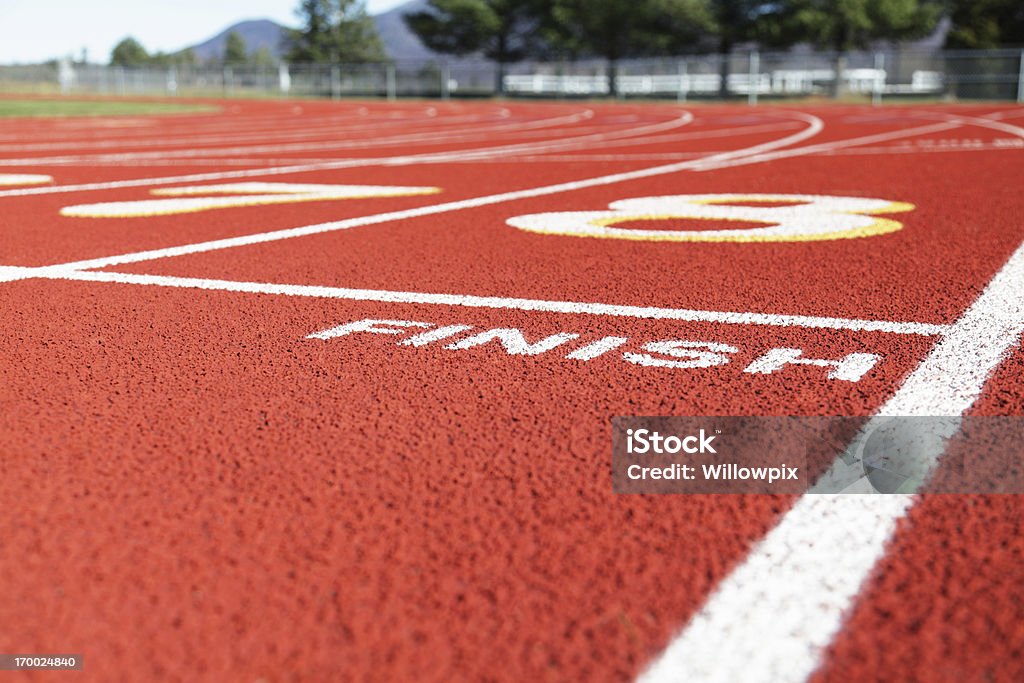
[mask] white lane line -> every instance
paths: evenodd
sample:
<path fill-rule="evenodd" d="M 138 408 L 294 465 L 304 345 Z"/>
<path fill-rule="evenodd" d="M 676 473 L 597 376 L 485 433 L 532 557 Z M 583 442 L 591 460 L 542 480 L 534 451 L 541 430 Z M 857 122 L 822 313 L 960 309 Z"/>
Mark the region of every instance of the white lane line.
<path fill-rule="evenodd" d="M 917 335 L 939 335 L 946 330 L 948 326 L 922 323 L 850 319 L 829 317 L 693 310 L 587 302 L 542 300 L 501 297 L 359 289 L 305 285 L 279 284 L 96 271 L 74 271 L 61 268 L 46 267 L 35 269 L 13 269 L 11 277 L 41 277 L 52 279 L 171 287 L 277 295 L 407 304 L 423 304 L 477 308 L 502 309 L 648 319 L 673 320 L 741 325 L 758 325 Z"/>
<path fill-rule="evenodd" d="M 885 155 L 897 155 L 947 153 L 988 152 L 995 151 L 1019 151 L 1024 150 L 1024 141 L 1012 139 L 1003 139 L 1003 142 L 981 143 L 973 144 L 966 142 L 962 144 L 943 144 L 931 146 L 913 145 L 899 145 L 857 148 L 826 153 L 830 156 Z"/>
<path fill-rule="evenodd" d="M 7 282 L 29 278 L 36 277 L 39 270 L 38 268 L 17 266 L 0 266 L 0 282 Z"/>
<path fill-rule="evenodd" d="M 881 556 L 898 523 L 915 501 L 912 495 L 804 495 L 732 573 L 716 589 L 702 609 L 639 678 L 642 683 L 695 682 L 801 683 L 817 669 L 824 651 L 841 628 L 843 619 Z M 980 395 L 989 376 L 1018 344 L 1024 331 L 1024 248 L 1022 244 L 958 321 L 945 331 L 937 345 L 876 413 L 881 416 L 959 416 L 969 409 Z"/>
<path fill-rule="evenodd" d="M 1017 108 L 1010 110 L 999 111 L 983 115 L 983 118 L 986 118 L 996 120 L 1001 120 L 1007 118 L 1014 118 L 1024 116 L 1024 107 L 1017 107 Z"/>
<path fill-rule="evenodd" d="M 248 165 L 248 166 L 337 163 L 350 161 L 365 165 L 367 157 L 325 158 L 283 158 L 257 157 L 248 158 L 123 160 L 98 162 L 94 159 L 80 162 L 60 162 L 61 166 L 77 165 L 96 166 L 102 165 L 167 166 L 177 165 L 202 166 Z M 630 137 L 626 139 L 604 140 L 601 149 L 628 146 L 644 146 L 684 140 L 731 137 L 738 137 L 758 133 L 791 130 L 801 125 L 796 120 L 778 124 L 739 127 L 682 133 L 666 133 L 642 137 Z M 539 160 L 543 157 L 524 157 L 528 150 L 504 152 L 494 158 L 479 157 L 470 159 L 458 158 L 430 159 L 430 163 L 467 163 L 506 162 L 524 160 Z M 561 150 L 584 149 L 590 146 L 585 144 L 565 144 L 576 137 L 554 141 L 547 140 L 520 144 L 551 145 L 559 144 Z M 661 155 L 663 159 L 672 158 L 702 156 L 722 153 L 729 150 L 704 151 Z M 604 135 L 617 135 L 623 131 L 604 131 Z M 384 157 L 376 160 L 383 164 L 394 157 Z M 658 160 L 659 155 L 650 155 L 652 160 Z M 456 154 L 459 152 L 445 152 L 437 154 Z M 585 129 L 577 127 L 573 129 L 578 132 Z M 10 160 L 4 160 L 3 164 L 10 164 Z M 550 134 L 547 130 L 541 133 Z"/>
<path fill-rule="evenodd" d="M 608 125 L 576 126 L 571 130 L 577 135 L 570 139 L 585 139 L 584 132 L 603 135 L 612 141 L 602 147 L 659 144 L 677 140 L 718 137 L 731 137 L 783 130 L 791 130 L 801 125 L 798 121 L 791 121 L 768 125 L 736 127 L 684 133 L 658 133 L 667 122 L 649 124 L 650 128 L 613 128 Z M 210 158 L 190 154 L 167 154 L 157 151 L 138 155 L 108 154 L 104 155 L 10 158 L 0 159 L 0 166 L 99 165 L 120 164 L 153 165 L 176 163 L 184 165 L 228 163 L 234 159 L 230 156 Z M 568 138 L 551 136 L 557 132 L 543 129 L 506 132 L 497 136 L 497 130 L 488 129 L 478 134 L 468 135 L 461 134 L 449 136 L 433 134 L 411 141 L 434 145 L 443 142 L 460 142 L 501 139 L 509 140 L 504 145 L 512 148 L 512 139 L 547 136 L 547 139 L 518 143 L 524 145 L 554 144 Z M 330 149 L 353 148 L 380 148 L 397 144 L 409 144 L 409 139 L 393 143 L 386 139 L 377 138 L 370 141 L 359 141 L 328 143 L 323 146 Z M 278 162 L 283 164 L 336 162 L 345 160 L 337 157 L 316 158 L 312 160 L 292 156 Z M 260 150 L 249 147 L 238 151 L 268 153 L 269 149 Z M 256 157 L 258 163 L 269 163 L 269 157 Z M 462 150 L 454 150 L 435 154 L 457 154 Z M 634 131 L 628 139 L 621 139 L 628 131 Z M 368 157 L 355 157 L 360 161 L 366 162 Z M 648 133 L 645 137 L 635 137 L 642 132 Z M 666 126 L 666 131 L 680 126 Z M 667 121 L 679 121 L 678 117 Z"/>
<path fill-rule="evenodd" d="M 801 148 L 769 152 L 738 161 L 734 160 L 707 160 L 694 170 L 705 171 L 740 165 L 765 162 L 783 158 L 816 154 L 842 148 L 894 139 L 898 139 L 948 130 L 958 127 L 963 124 L 951 121 L 940 123 L 841 140 L 826 142 Z"/>
<path fill-rule="evenodd" d="M 90 134 L 96 137 L 110 135 L 152 135 L 154 127 L 158 126 L 173 133 L 181 129 L 206 131 L 235 130 L 247 131 L 259 126 L 271 128 L 310 121 L 314 123 L 336 123 L 361 119 L 365 121 L 369 112 L 365 108 L 346 105 L 328 111 L 304 112 L 302 108 L 280 101 L 272 111 L 252 112 L 241 112 L 233 108 L 218 107 L 208 110 L 169 116 L 148 114 L 140 116 L 120 117 L 99 117 L 86 119 L 38 118 L 20 122 L 9 135 L 0 136 L 0 140 L 11 139 L 23 139 L 29 135 Z M 408 113 L 414 116 L 423 112 L 408 108 Z"/>
<path fill-rule="evenodd" d="M 843 149 L 837 149 L 817 154 L 831 156 L 906 155 L 915 154 L 1009 151 L 1024 151 L 1024 141 L 1004 138 L 1002 142 L 950 144 L 933 146 L 923 145 L 899 145 Z M 458 159 L 447 162 L 455 164 L 464 163 L 484 163 L 495 164 L 510 163 L 613 162 L 652 161 L 695 158 L 719 151 L 637 154 L 547 154 L 532 156 L 519 156 L 465 160 Z M 231 160 L 230 163 L 241 165 L 258 165 L 258 160 Z"/>
<path fill-rule="evenodd" d="M 585 142 L 592 142 L 646 134 L 685 126 L 693 120 L 693 114 L 684 110 L 678 117 L 667 121 L 606 133 L 588 135 L 551 141 L 544 141 L 455 151 L 382 158 L 351 159 L 315 164 L 302 164 L 277 167 L 216 172 L 70 185 L 8 190 L 0 190 L 0 197 L 32 195 L 159 185 L 187 182 L 195 182 L 330 170 L 376 165 L 408 165 L 426 163 L 441 163 L 453 159 L 505 154 L 567 149 Z"/>
<path fill-rule="evenodd" d="M 228 127 L 220 131 L 207 129 L 200 125 L 174 128 L 160 127 L 158 135 L 152 128 L 141 131 L 131 131 L 132 135 L 114 137 L 108 134 L 98 134 L 84 138 L 74 138 L 57 141 L 51 131 L 41 131 L 31 136 L 20 136 L 21 140 L 45 139 L 45 142 L 3 142 L 6 138 L 0 138 L 0 152 L 35 152 L 122 148 L 176 146 L 192 143 L 224 144 L 270 137 L 281 140 L 297 137 L 323 136 L 327 132 L 334 133 L 345 132 L 369 126 L 311 121 L 309 126 L 298 127 L 283 121 L 277 126 L 250 127 L 244 130 L 235 127 Z M 375 125 L 382 127 L 398 127 L 410 123 L 388 120 Z M 350 123 L 365 124 L 366 118 L 350 117 Z"/>
<path fill-rule="evenodd" d="M 958 128 L 971 124 L 1006 132 L 1020 138 L 1024 138 L 1024 128 L 992 121 L 989 118 L 998 118 L 1007 112 L 999 112 L 981 117 L 977 117 L 937 112 L 915 112 L 915 116 L 944 119 L 941 123 L 924 125 L 919 127 L 881 133 L 834 142 L 826 142 L 802 148 L 783 150 L 762 155 L 756 158 L 744 159 L 744 163 L 756 163 L 794 156 L 819 154 L 830 155 L 834 153 L 845 154 L 857 154 L 861 150 L 846 150 L 846 148 L 897 139 L 901 139 Z M 733 162 L 710 162 L 697 170 L 711 170 L 740 164 Z M 879 147 L 875 149 L 888 153 L 888 151 L 904 151 L 899 149 Z M 914 151 L 940 151 L 928 148 Z M 1012 149 L 1017 147 L 1006 147 Z"/>
<path fill-rule="evenodd" d="M 605 150 L 615 147 L 624 147 L 662 145 L 668 142 L 686 140 L 733 137 L 740 137 L 759 133 L 792 130 L 801 124 L 797 120 L 782 123 L 766 125 L 737 127 L 679 133 L 663 133 L 639 137 L 634 136 L 623 139 L 603 140 L 600 149 Z M 462 163 L 468 161 L 487 161 L 520 160 L 527 154 L 532 154 L 531 150 L 524 148 L 516 153 L 466 159 L 462 157 L 448 160 L 449 163 Z M 721 154 L 735 155 L 735 150 L 703 150 L 689 153 L 695 156 L 718 158 Z M 578 149 L 594 149 L 590 145 L 574 144 L 540 151 L 541 154 Z M 743 148 L 744 154 L 754 148 Z"/>
<path fill-rule="evenodd" d="M 721 152 L 726 150 L 715 150 L 711 151 L 652 154 L 562 154 L 518 156 L 465 160 L 460 159 L 449 162 L 455 164 L 466 163 L 513 164 L 520 163 L 567 162 L 584 162 L 588 163 L 599 162 L 661 161 L 680 160 L 691 159 Z"/>
<path fill-rule="evenodd" d="M 73 262 L 49 267 L 67 270 L 86 270 L 197 253 L 318 234 L 368 225 L 409 219 L 583 189 L 678 172 L 693 167 L 699 160 L 659 166 L 539 187 L 479 197 L 343 220 L 221 239 L 204 242 Z M 720 158 L 731 158 L 749 152 L 757 152 L 794 143 L 816 134 L 822 127 L 821 121 L 815 117 L 808 117 L 808 128 L 776 140 L 746 148 L 714 155 Z"/>
<path fill-rule="evenodd" d="M 989 283 L 980 296 L 942 337 L 939 343 L 914 372 L 905 379 L 900 389 L 877 413 L 883 416 L 949 416 L 960 415 L 969 409 L 980 395 L 987 379 L 1019 342 L 1024 329 L 1024 245 L 1021 245 Z"/>
<path fill-rule="evenodd" d="M 574 124 L 589 117 L 590 109 L 579 113 L 524 123 L 505 123 L 498 125 L 491 123 L 474 127 L 448 125 L 442 130 L 434 129 L 385 137 L 370 135 L 365 132 L 354 135 L 354 131 L 338 131 L 346 136 L 341 138 L 321 136 L 320 140 L 309 142 L 257 144 L 228 147 L 196 147 L 184 149 L 163 149 L 141 152 L 132 152 L 11 158 L 0 158 L 0 166 L 46 165 L 88 161 L 110 162 L 149 159 L 175 159 L 202 158 L 243 154 L 280 153 L 345 149 L 376 148 L 408 145 L 416 143 L 430 144 L 464 142 L 483 140 L 505 133 Z M 357 139 L 348 139 L 351 134 Z"/>
<path fill-rule="evenodd" d="M 841 618 L 893 531 L 884 521 L 899 518 L 910 505 L 909 496 L 820 496 L 803 496 L 778 524 L 719 586 L 704 607 L 652 665 L 638 678 L 638 683 L 795 683 L 805 681 L 817 666 L 819 655 L 832 640 Z"/>
<path fill-rule="evenodd" d="M 932 118 L 940 118 L 950 121 L 955 121 L 1002 132 L 1009 133 L 1018 138 L 1024 138 L 1024 128 L 997 120 L 992 115 L 979 117 L 960 114 L 955 115 L 938 112 L 920 112 L 919 115 Z"/>
<path fill-rule="evenodd" d="M 112 139 L 107 134 L 100 139 L 58 142 L 53 141 L 12 144 L 0 144 L 0 151 L 7 153 L 14 152 L 39 152 L 51 150 L 94 149 L 183 147 L 188 145 L 237 143 L 246 141 L 279 142 L 290 139 L 333 138 L 358 132 L 363 133 L 388 128 L 417 126 L 444 131 L 447 127 L 473 122 L 487 122 L 495 119 L 484 114 L 424 119 L 388 119 L 367 124 L 365 117 L 348 117 L 347 121 L 358 125 L 350 125 L 312 120 L 306 125 L 291 125 L 292 121 L 285 119 L 276 127 L 258 127 L 242 133 L 237 127 L 226 128 L 231 134 L 211 132 L 201 127 L 189 127 L 169 129 L 161 127 L 157 137 L 152 130 L 146 131 L 144 139 L 138 135 L 126 138 Z M 424 125 L 431 124 L 432 128 Z"/>

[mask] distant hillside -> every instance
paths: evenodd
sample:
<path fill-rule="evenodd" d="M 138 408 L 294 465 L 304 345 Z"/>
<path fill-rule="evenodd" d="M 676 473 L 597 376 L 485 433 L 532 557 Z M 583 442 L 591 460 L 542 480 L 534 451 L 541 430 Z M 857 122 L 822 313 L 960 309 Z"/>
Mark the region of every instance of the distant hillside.
<path fill-rule="evenodd" d="M 228 36 L 233 30 L 242 36 L 249 52 L 254 52 L 263 47 L 267 47 L 275 57 L 279 57 L 281 53 L 281 42 L 286 28 L 271 20 L 263 19 L 242 21 L 229 27 L 208 40 L 193 46 L 192 49 L 200 61 L 220 60 L 223 56 Z"/>
<path fill-rule="evenodd" d="M 233 31 L 238 32 L 245 41 L 248 51 L 253 52 L 265 46 L 277 59 L 282 56 L 283 41 L 287 28 L 269 19 L 258 19 L 242 21 L 227 28 L 208 40 L 190 47 L 200 61 L 219 60 L 223 56 L 228 35 Z M 425 60 L 437 57 L 434 53 L 426 48 L 406 26 L 402 18 L 402 14 L 419 11 L 427 5 L 427 0 L 410 0 L 405 3 L 373 17 L 386 51 L 394 60 Z"/>
<path fill-rule="evenodd" d="M 402 18 L 404 14 L 421 11 L 427 6 L 427 0 L 411 0 L 374 17 L 377 29 L 388 53 L 394 60 L 424 60 L 436 58 L 436 54 L 424 46 L 416 35 L 408 29 Z"/>
<path fill-rule="evenodd" d="M 250 53 L 265 47 L 277 58 L 281 57 L 286 27 L 267 19 L 241 21 L 225 29 L 213 37 L 191 47 L 200 61 L 216 61 L 222 59 L 228 35 L 233 31 L 238 32 L 244 40 Z M 379 34 L 388 54 L 395 60 L 429 60 L 441 57 L 425 47 L 407 27 L 402 18 L 404 14 L 421 11 L 427 6 L 427 0 L 409 0 L 401 5 L 373 17 Z M 930 37 L 906 44 L 910 49 L 938 49 L 943 44 L 950 25 L 948 18 L 944 18 Z M 803 45 L 804 51 L 811 48 Z"/>

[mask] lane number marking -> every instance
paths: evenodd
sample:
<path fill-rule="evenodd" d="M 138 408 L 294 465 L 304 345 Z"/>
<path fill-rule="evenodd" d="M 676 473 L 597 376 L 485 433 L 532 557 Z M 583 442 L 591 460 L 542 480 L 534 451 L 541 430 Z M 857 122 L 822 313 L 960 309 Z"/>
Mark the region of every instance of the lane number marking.
<path fill-rule="evenodd" d="M 309 184 L 259 182 L 245 182 L 211 185 L 162 188 L 151 190 L 152 195 L 171 198 L 75 205 L 62 208 L 59 214 L 70 217 L 139 217 L 191 213 L 223 208 L 316 201 L 423 195 L 440 193 L 439 187 Z"/>
<path fill-rule="evenodd" d="M 539 213 L 507 219 L 508 225 L 526 231 L 554 235 L 651 241 L 697 242 L 772 242 L 850 239 L 896 232 L 903 227 L 900 222 L 875 215 L 909 211 L 915 208 L 912 204 L 881 199 L 791 194 L 695 194 L 634 198 L 613 202 L 605 211 L 578 211 Z M 679 219 L 762 223 L 764 227 L 698 230 L 623 228 L 621 224 L 650 221 L 663 222 Z"/>

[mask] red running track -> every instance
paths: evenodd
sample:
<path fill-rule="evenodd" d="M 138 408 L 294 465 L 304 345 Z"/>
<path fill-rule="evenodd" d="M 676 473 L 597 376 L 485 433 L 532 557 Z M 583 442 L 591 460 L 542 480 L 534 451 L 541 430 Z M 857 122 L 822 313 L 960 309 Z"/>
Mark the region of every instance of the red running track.
<path fill-rule="evenodd" d="M 854 595 L 836 601 L 836 632 L 816 645 L 798 631 L 767 634 L 762 644 L 737 636 L 768 602 L 754 601 L 723 613 L 713 596 L 739 583 L 767 535 L 800 517 L 796 499 L 780 496 L 617 496 L 611 491 L 609 419 L 620 414 L 868 415 L 909 392 L 908 379 L 932 355 L 1022 244 L 1023 109 L 997 106 L 763 108 L 662 105 L 231 102 L 219 114 L 86 120 L 10 119 L 0 128 L 0 173 L 51 176 L 47 182 L 0 186 L 1 477 L 0 652 L 78 652 L 85 656 L 84 680 L 576 680 L 669 679 L 671 643 L 703 642 L 689 626 L 697 613 L 714 612 L 715 639 L 766 665 L 750 680 L 1020 680 L 1024 675 L 1022 503 L 1015 497 L 926 496 L 888 520 L 895 528 L 878 557 L 865 557 Z M 687 194 L 772 194 L 876 198 L 912 204 L 914 210 L 883 215 L 902 226 L 894 232 L 810 241 L 650 241 L 529 232 L 507 222 L 534 214 L 603 211 L 615 200 Z M 981 414 L 1020 415 L 1024 410 L 1018 332 L 963 406 L 962 388 L 986 342 L 958 347 L 948 382 L 926 387 L 939 406 Z M 429 193 L 195 209 L 206 185 L 276 183 L 433 188 Z M 650 367 L 622 359 L 656 339 L 728 344 L 727 362 L 708 367 Z M 832 378 L 824 367 L 792 364 L 766 375 L 743 371 L 772 348 L 798 348 L 810 359 L 874 353 L 877 362 L 854 381 Z M 762 228 L 764 223 L 652 218 L 633 211 L 613 226 L 670 232 Z M 728 663 L 698 649 L 692 680 L 727 680 Z M 565 356 L 604 336 L 626 338 L 621 347 L 586 361 Z M 449 349 L 459 340 L 492 329 L 517 330 L 521 337 Z M 308 335 L 361 320 L 392 321 L 326 340 Z M 459 325 L 450 338 L 418 345 L 396 343 L 428 330 Z M 781 578 L 816 596 L 812 570 Z M 771 644 L 799 654 L 772 663 Z"/>

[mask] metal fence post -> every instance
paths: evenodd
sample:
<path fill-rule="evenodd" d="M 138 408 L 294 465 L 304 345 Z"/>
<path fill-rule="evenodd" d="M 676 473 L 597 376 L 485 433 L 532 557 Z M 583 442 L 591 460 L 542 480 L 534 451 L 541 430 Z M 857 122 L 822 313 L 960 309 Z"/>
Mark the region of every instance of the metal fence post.
<path fill-rule="evenodd" d="M 689 88 L 688 65 L 687 58 L 679 60 L 677 67 L 678 82 L 677 93 L 677 101 L 681 103 L 686 102 Z"/>
<path fill-rule="evenodd" d="M 395 101 L 397 94 L 397 79 L 396 68 L 393 63 L 389 63 L 386 68 L 386 92 L 388 101 Z"/>
<path fill-rule="evenodd" d="M 291 86 L 291 78 L 288 64 L 282 62 L 278 68 L 278 86 L 281 93 L 286 97 L 288 96 Z"/>
<path fill-rule="evenodd" d="M 69 58 L 62 58 L 58 63 L 58 81 L 61 94 L 67 95 L 73 87 L 75 76 L 73 67 Z"/>
<path fill-rule="evenodd" d="M 340 70 L 337 65 L 332 65 L 330 69 L 331 95 L 334 100 L 340 99 L 341 93 L 341 87 Z"/>
<path fill-rule="evenodd" d="M 756 106 L 758 102 L 758 96 L 759 74 L 760 67 L 759 62 L 759 52 L 756 50 L 751 50 L 749 57 L 749 77 L 748 104 L 752 106 Z"/>
<path fill-rule="evenodd" d="M 1017 104 L 1024 104 L 1024 49 L 1020 51 L 1018 76 L 1017 99 Z"/>
<path fill-rule="evenodd" d="M 877 52 L 874 57 L 874 68 L 876 72 L 872 90 L 872 102 L 873 106 L 878 106 L 881 104 L 882 92 L 884 88 L 885 78 L 884 72 L 885 64 L 885 59 L 884 54 Z"/>
<path fill-rule="evenodd" d="M 447 61 L 442 62 L 441 75 L 441 96 L 442 100 L 446 100 L 450 99 L 450 91 L 449 87 L 451 74 L 449 65 Z"/>

